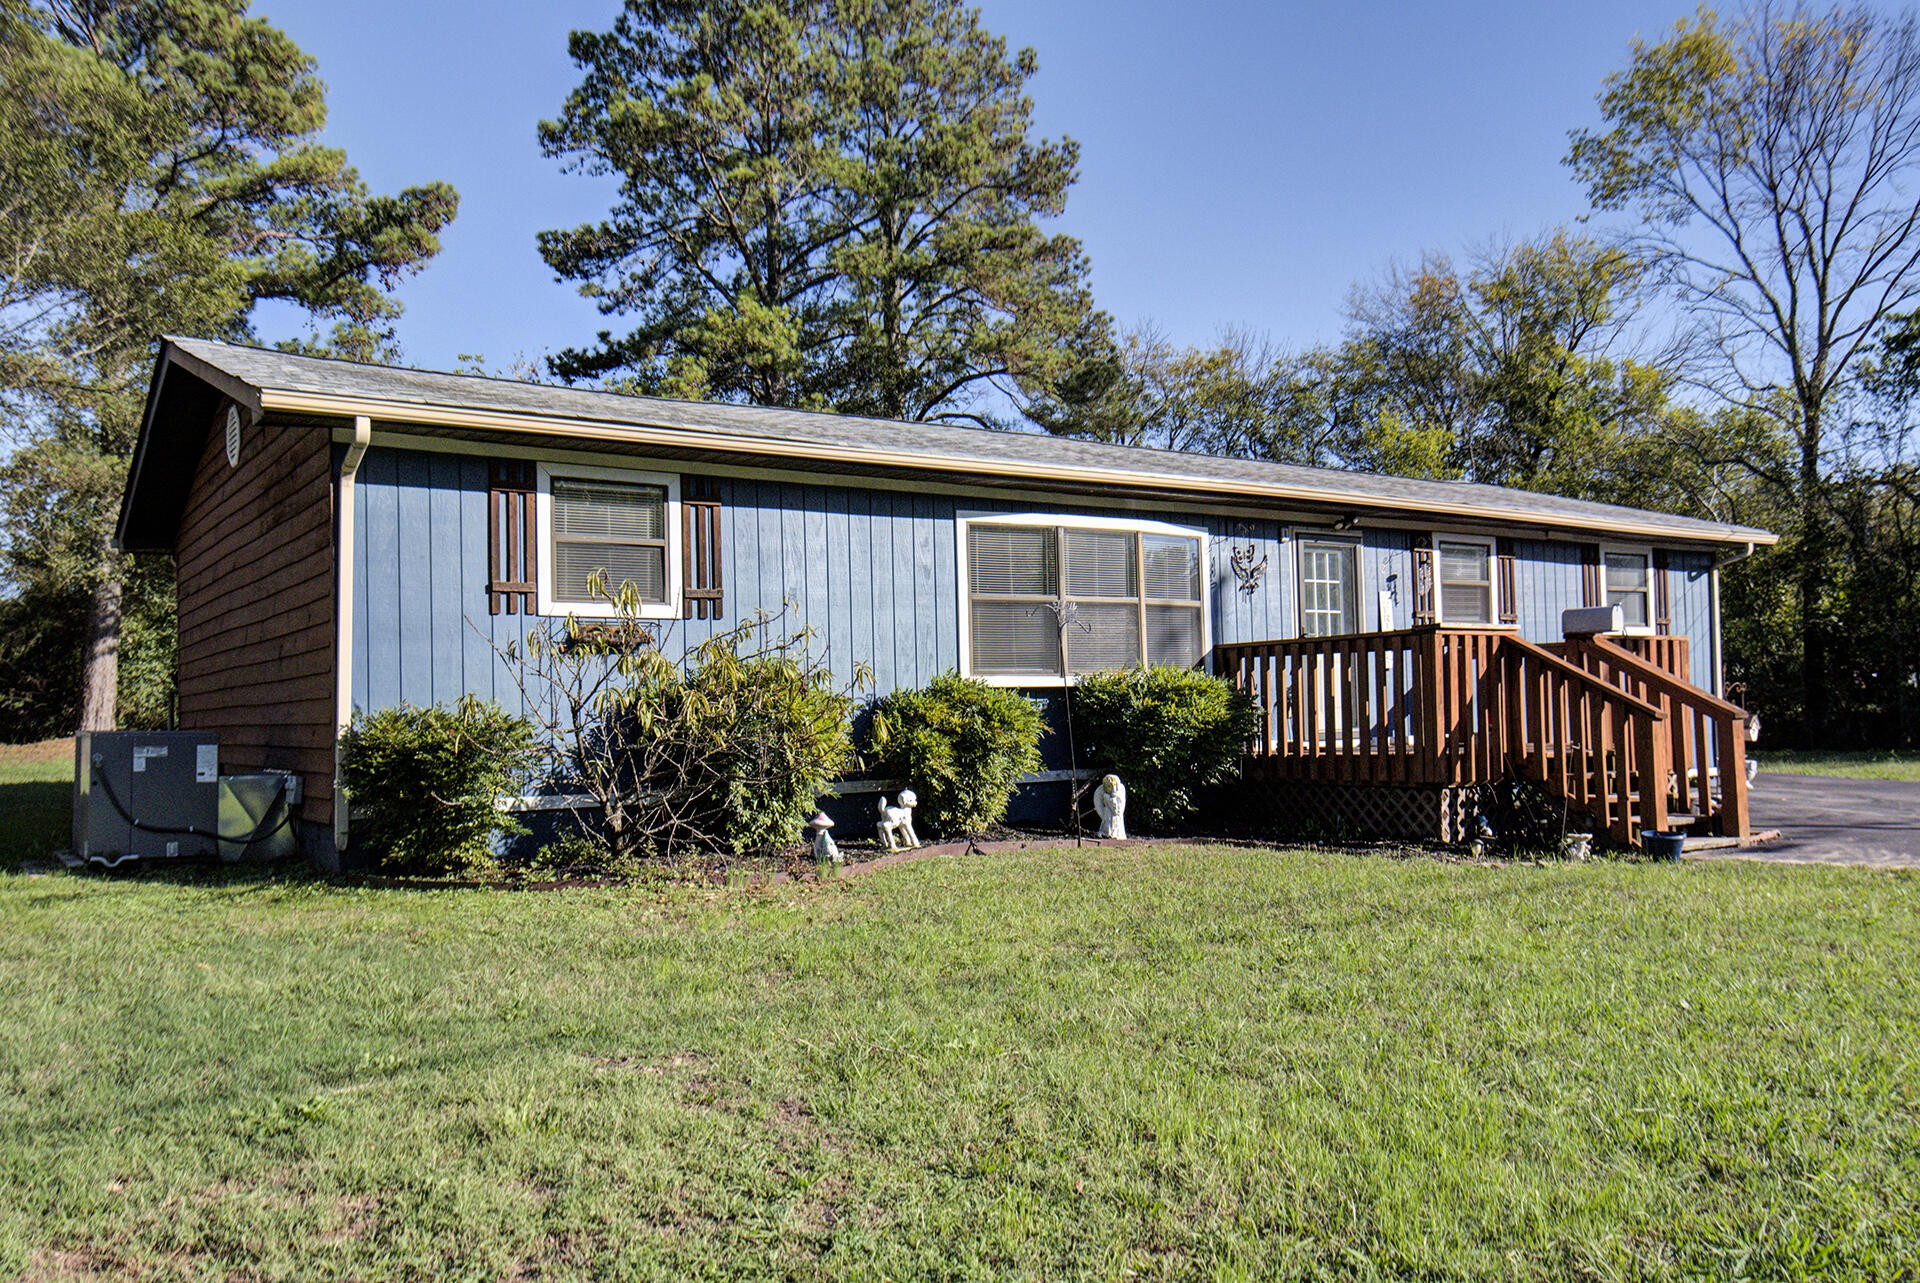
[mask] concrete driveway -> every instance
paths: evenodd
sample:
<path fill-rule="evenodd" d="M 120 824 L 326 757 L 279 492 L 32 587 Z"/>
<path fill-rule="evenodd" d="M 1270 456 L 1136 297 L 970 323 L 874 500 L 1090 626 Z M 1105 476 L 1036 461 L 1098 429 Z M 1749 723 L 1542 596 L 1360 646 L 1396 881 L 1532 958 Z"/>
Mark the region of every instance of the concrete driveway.
<path fill-rule="evenodd" d="M 1920 782 L 1771 774 L 1762 770 L 1751 791 L 1751 819 L 1755 831 L 1780 830 L 1781 838 L 1762 845 L 1739 850 L 1699 852 L 1700 856 L 1773 859 L 1785 861 L 1920 868 Z"/>

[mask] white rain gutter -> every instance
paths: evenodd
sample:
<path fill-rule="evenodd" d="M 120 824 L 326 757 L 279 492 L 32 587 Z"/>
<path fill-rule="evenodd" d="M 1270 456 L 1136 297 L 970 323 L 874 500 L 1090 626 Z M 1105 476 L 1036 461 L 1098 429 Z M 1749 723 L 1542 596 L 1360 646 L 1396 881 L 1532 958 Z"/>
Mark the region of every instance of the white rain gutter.
<path fill-rule="evenodd" d="M 342 791 L 342 756 L 338 738 L 349 726 L 352 714 L 352 663 L 354 580 L 355 478 L 371 439 L 371 419 L 365 415 L 355 417 L 352 440 L 347 444 L 337 481 L 335 508 L 337 522 L 335 623 L 336 721 L 334 787 L 332 802 L 335 852 L 345 851 L 349 845 L 348 811 Z"/>

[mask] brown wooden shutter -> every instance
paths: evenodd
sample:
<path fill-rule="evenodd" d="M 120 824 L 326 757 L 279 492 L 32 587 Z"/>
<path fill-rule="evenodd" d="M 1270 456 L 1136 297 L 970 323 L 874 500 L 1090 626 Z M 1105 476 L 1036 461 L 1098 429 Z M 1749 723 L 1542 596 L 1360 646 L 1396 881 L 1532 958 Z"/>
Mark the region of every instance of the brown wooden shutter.
<path fill-rule="evenodd" d="M 1496 588 L 1498 599 L 1498 619 L 1503 624 L 1514 624 L 1518 622 L 1518 608 L 1515 577 L 1515 541 L 1509 537 L 1499 537 L 1496 542 Z"/>
<path fill-rule="evenodd" d="M 489 573 L 488 592 L 490 614 L 535 613 L 536 562 L 534 493 L 536 470 L 533 461 L 503 460 L 491 464 L 488 504 Z"/>
<path fill-rule="evenodd" d="M 1652 579 L 1652 604 L 1656 633 L 1667 634 L 1671 632 L 1671 614 L 1668 575 L 1669 559 L 1666 551 L 1656 550 L 1651 556 Z"/>
<path fill-rule="evenodd" d="M 1428 534 L 1415 534 L 1411 540 L 1414 559 L 1414 583 L 1411 620 L 1415 627 L 1437 623 L 1436 594 L 1436 580 L 1432 537 Z"/>
<path fill-rule="evenodd" d="M 724 605 L 721 505 L 717 480 L 711 477 L 682 476 L 681 499 L 683 515 L 683 614 L 685 618 L 718 619 L 723 617 Z"/>
<path fill-rule="evenodd" d="M 1600 548 L 1598 544 L 1583 544 L 1580 548 L 1582 564 L 1582 604 L 1586 607 L 1597 607 L 1604 604 L 1604 583 L 1602 574 Z"/>

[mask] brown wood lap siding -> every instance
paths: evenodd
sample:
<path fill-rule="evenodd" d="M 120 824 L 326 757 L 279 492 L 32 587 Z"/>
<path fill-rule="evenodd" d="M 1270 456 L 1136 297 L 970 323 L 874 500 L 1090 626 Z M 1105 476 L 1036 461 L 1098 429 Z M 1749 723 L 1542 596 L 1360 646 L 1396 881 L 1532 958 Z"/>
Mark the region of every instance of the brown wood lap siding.
<path fill-rule="evenodd" d="M 225 451 L 223 404 L 197 465 L 176 542 L 179 621 L 179 709 L 182 728 L 215 731 L 220 737 L 222 772 L 269 768 L 297 770 L 304 776 L 303 818 L 318 824 L 330 821 L 335 725 L 333 532 L 330 442 L 319 428 L 248 425 L 243 429 L 239 466 L 229 467 Z"/>

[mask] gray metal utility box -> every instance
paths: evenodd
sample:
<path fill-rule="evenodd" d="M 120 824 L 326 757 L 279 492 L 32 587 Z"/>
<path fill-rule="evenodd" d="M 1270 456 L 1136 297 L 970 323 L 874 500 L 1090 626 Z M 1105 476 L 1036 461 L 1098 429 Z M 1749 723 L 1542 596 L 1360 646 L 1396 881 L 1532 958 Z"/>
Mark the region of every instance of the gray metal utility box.
<path fill-rule="evenodd" d="M 220 795 L 218 737 L 210 732 L 125 731 L 119 732 L 81 732 L 76 738 L 72 850 L 77 857 L 111 862 L 120 857 L 167 858 L 215 854 Z"/>

